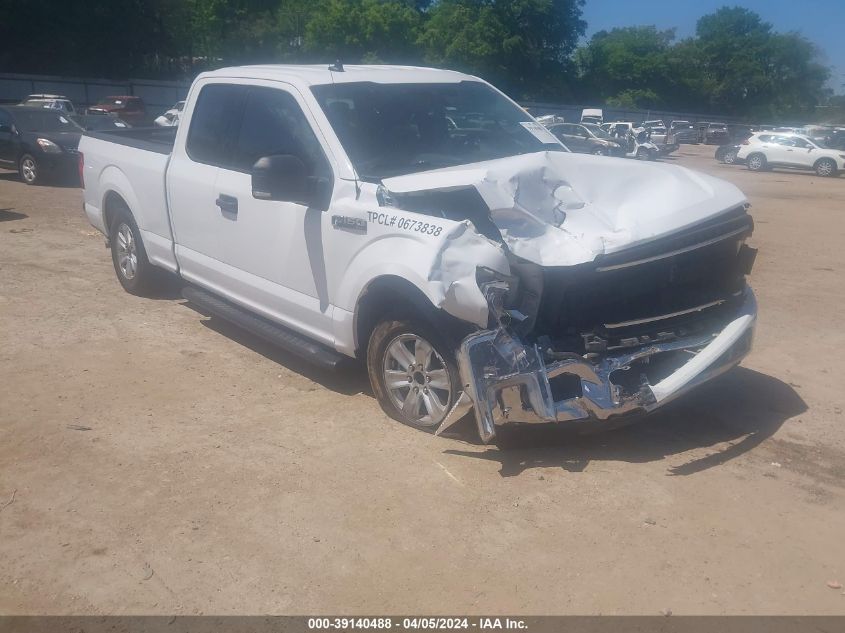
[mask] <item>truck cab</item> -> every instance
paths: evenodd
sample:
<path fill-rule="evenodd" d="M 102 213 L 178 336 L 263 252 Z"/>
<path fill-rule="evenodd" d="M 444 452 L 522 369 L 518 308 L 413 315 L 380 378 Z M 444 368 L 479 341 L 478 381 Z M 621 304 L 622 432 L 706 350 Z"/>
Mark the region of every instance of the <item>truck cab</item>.
<path fill-rule="evenodd" d="M 117 277 L 128 292 L 144 293 L 162 268 L 182 277 L 189 300 L 318 363 L 333 364 L 342 356 L 365 362 L 375 395 L 387 415 L 420 429 L 440 432 L 473 411 L 482 441 L 491 441 L 502 424 L 605 419 L 615 415 L 648 411 L 738 362 L 748 350 L 755 313 L 753 295 L 744 282 L 754 254 L 744 243 L 752 229 L 743 195 L 730 185 L 686 170 L 569 153 L 551 133 L 506 96 L 479 78 L 448 71 L 401 66 L 256 66 L 224 69 L 200 75 L 191 87 L 178 128 L 87 133 L 80 146 L 86 215 L 107 236 Z M 649 376 L 644 365 L 659 355 L 661 369 Z M 633 366 L 637 379 L 625 382 L 617 376 Z"/>

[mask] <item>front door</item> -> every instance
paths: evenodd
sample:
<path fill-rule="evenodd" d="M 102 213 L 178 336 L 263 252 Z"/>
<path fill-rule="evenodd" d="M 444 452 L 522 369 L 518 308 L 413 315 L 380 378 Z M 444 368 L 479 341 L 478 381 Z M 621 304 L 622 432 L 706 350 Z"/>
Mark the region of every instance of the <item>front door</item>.
<path fill-rule="evenodd" d="M 180 230 L 178 222 L 174 222 L 178 243 L 194 252 L 183 256 L 182 275 L 217 291 L 241 305 L 328 344 L 333 344 L 330 306 L 325 293 L 325 277 L 322 239 L 327 213 L 295 203 L 253 198 L 250 173 L 255 161 L 265 156 L 284 154 L 297 156 L 314 176 L 332 179 L 331 167 L 294 91 L 269 86 L 238 86 L 243 92 L 237 114 L 228 117 L 232 124 L 224 155 L 219 161 L 213 177 L 200 185 L 204 189 L 203 202 L 186 213 L 203 216 L 194 220 L 189 234 Z M 203 120 L 196 111 L 202 107 L 202 93 L 189 124 L 191 128 Z M 186 211 L 174 203 L 174 217 Z M 191 135 L 189 131 L 188 152 L 191 148 Z"/>

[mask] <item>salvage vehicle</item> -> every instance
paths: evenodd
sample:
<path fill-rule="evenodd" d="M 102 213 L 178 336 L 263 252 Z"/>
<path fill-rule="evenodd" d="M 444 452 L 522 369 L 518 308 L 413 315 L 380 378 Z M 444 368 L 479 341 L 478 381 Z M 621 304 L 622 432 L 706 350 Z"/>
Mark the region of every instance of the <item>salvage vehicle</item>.
<path fill-rule="evenodd" d="M 118 281 L 129 293 L 144 294 L 155 282 L 157 268 L 179 275 L 185 284 L 183 296 L 203 312 L 224 318 L 314 363 L 333 368 L 348 356 L 365 363 L 374 394 L 388 416 L 419 429 L 441 433 L 472 410 L 482 442 L 493 440 L 500 425 L 577 421 L 581 424 L 650 412 L 739 363 L 749 351 L 756 317 L 755 297 L 746 283 L 756 252 L 745 243 L 754 228 L 745 196 L 733 185 L 685 168 L 569 153 L 554 136 L 505 95 L 477 77 L 444 70 L 388 66 L 334 66 L 250 66 L 203 73 L 192 83 L 179 127 L 89 133 L 82 137 L 80 158 L 87 218 L 106 235 Z M 473 126 L 450 127 L 446 116 Z"/>
<path fill-rule="evenodd" d="M 553 124 L 544 123 L 552 133 L 569 149 L 573 152 L 612 156 L 625 156 L 625 149 L 622 143 L 614 139 L 597 125 L 588 124 L 557 123 Z"/>
<path fill-rule="evenodd" d="M 713 122 L 698 122 L 698 143 L 710 144 L 714 143 L 723 144 L 730 139 L 729 133 L 726 124 Z"/>
<path fill-rule="evenodd" d="M 184 107 L 185 101 L 178 101 L 174 106 L 166 111 L 161 115 L 154 119 L 154 124 L 163 127 L 176 126 L 179 124 L 179 120 Z"/>
<path fill-rule="evenodd" d="M 37 107 L 60 110 L 68 114 L 74 114 L 76 111 L 74 106 L 70 99 L 63 95 L 45 94 L 32 94 L 27 97 L 20 105 L 32 107 Z"/>
<path fill-rule="evenodd" d="M 50 178 L 58 178 L 76 173 L 77 167 L 77 148 L 83 129 L 71 120 L 70 116 L 58 110 L 23 106 L 0 107 L 0 166 L 17 170 L 22 181 L 28 185 L 40 184 Z"/>
<path fill-rule="evenodd" d="M 582 110 L 582 113 L 580 121 L 581 123 L 597 125 L 601 126 L 604 122 L 603 115 L 603 110 L 598 108 L 588 108 Z"/>
<path fill-rule="evenodd" d="M 694 126 L 689 121 L 683 120 L 676 120 L 671 122 L 669 129 L 670 134 L 672 134 L 676 143 L 698 143 L 698 134 Z"/>
<path fill-rule="evenodd" d="M 126 95 L 128 96 L 108 96 L 99 100 L 97 104 L 88 108 L 87 113 L 92 114 L 109 114 L 120 118 L 134 125 L 142 124 L 146 118 L 146 108 L 144 102 L 140 97 Z"/>
<path fill-rule="evenodd" d="M 741 144 L 736 157 L 743 160 L 750 171 L 763 171 L 778 167 L 809 170 L 814 170 L 819 177 L 836 177 L 845 167 L 845 152 L 841 150 L 823 148 L 805 136 L 799 134 L 766 132 L 754 134 Z"/>
<path fill-rule="evenodd" d="M 631 122 L 620 122 L 604 123 L 600 128 L 612 138 L 622 144 L 624 151 L 623 156 L 640 160 L 654 160 L 659 157 L 661 153 L 659 147 L 650 140 L 649 133 L 645 128 L 639 127 Z"/>

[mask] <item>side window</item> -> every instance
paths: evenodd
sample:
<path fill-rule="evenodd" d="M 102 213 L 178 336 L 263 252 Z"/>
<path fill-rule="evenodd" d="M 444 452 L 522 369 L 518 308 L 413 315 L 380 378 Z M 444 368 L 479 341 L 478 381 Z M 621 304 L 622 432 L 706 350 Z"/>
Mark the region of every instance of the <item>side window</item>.
<path fill-rule="evenodd" d="M 4 110 L 0 109 L 0 128 L 4 128 L 4 131 L 10 131 L 6 128 L 11 128 L 12 122 L 11 116 Z"/>
<path fill-rule="evenodd" d="M 246 87 L 232 84 L 210 84 L 202 87 L 192 116 L 186 144 L 186 150 L 190 158 L 197 162 L 218 166 L 226 166 L 231 162 L 228 150 L 230 135 L 240 122 L 244 96 L 246 91 Z"/>
<path fill-rule="evenodd" d="M 251 87 L 248 92 L 240 129 L 233 147 L 231 168 L 242 171 L 250 171 L 257 160 L 265 156 L 284 154 L 294 155 L 302 161 L 312 175 L 328 177 L 331 173 L 328 162 L 308 120 L 294 97 L 284 90 L 260 87 Z"/>

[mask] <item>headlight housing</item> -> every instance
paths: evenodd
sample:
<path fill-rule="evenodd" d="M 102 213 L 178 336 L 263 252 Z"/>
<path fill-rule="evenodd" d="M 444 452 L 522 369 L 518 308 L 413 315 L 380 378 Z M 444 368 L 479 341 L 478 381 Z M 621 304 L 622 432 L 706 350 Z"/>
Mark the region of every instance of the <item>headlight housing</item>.
<path fill-rule="evenodd" d="M 51 154 L 61 153 L 62 151 L 61 147 L 55 143 L 47 139 L 42 138 L 38 138 L 36 142 L 43 152 Z"/>

